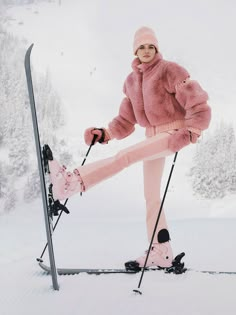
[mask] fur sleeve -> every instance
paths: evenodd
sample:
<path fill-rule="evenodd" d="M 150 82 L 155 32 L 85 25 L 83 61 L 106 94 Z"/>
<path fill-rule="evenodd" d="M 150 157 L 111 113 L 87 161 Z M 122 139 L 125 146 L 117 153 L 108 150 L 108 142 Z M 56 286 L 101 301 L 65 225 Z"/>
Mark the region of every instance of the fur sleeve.
<path fill-rule="evenodd" d="M 111 133 L 113 137 L 120 140 L 130 135 L 135 129 L 134 125 L 136 124 L 136 119 L 133 110 L 132 105 L 128 97 L 126 96 L 122 101 L 119 110 L 119 114 L 110 122 L 108 126 Z M 124 85 L 124 93 L 126 93 L 126 90 Z"/>
<path fill-rule="evenodd" d="M 185 117 L 185 121 L 186 127 L 195 128 L 201 130 L 207 129 L 209 125 L 211 118 L 211 110 L 207 103 L 208 97 L 207 93 L 203 90 L 197 81 L 191 80 L 187 80 L 182 83 L 176 86 L 176 92 L 175 96 L 180 104 L 184 108 L 186 112 Z"/>
<path fill-rule="evenodd" d="M 176 86 L 182 82 L 190 77 L 189 73 L 184 68 L 173 62 L 167 62 L 165 69 L 165 75 L 164 79 L 166 90 L 171 94 L 176 92 Z"/>
<path fill-rule="evenodd" d="M 169 93 L 175 94 L 175 97 L 180 105 L 184 108 L 186 112 L 185 119 L 186 128 L 194 128 L 199 130 L 203 130 L 208 128 L 210 122 L 211 116 L 211 110 L 207 103 L 208 98 L 208 94 L 204 91 L 197 81 L 190 80 L 190 76 L 188 72 L 182 67 L 177 64 L 172 62 L 168 62 L 166 69 L 166 77 L 165 82 L 166 88 Z"/>

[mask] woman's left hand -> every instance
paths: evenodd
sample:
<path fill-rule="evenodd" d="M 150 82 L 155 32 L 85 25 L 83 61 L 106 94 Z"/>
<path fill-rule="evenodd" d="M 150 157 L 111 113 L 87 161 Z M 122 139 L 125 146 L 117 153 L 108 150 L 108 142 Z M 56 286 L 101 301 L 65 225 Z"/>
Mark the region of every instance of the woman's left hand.
<path fill-rule="evenodd" d="M 174 152 L 177 152 L 184 147 L 190 144 L 191 143 L 196 143 L 198 138 L 198 135 L 190 131 L 186 128 L 182 128 L 182 129 L 177 130 L 173 133 L 169 139 L 168 146 L 169 149 Z"/>

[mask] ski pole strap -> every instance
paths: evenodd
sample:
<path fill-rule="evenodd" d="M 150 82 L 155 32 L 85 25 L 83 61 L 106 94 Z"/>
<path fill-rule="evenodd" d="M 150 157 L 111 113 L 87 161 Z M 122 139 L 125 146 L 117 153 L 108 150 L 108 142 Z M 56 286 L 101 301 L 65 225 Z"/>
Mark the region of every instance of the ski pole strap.
<path fill-rule="evenodd" d="M 99 135 L 94 134 L 93 141 L 92 139 L 91 146 L 93 146 L 94 145 L 98 136 Z M 99 128 L 99 130 L 100 130 L 100 129 Z"/>
<path fill-rule="evenodd" d="M 103 143 L 105 140 L 105 133 L 104 128 L 95 128 L 95 130 L 100 130 L 101 132 L 101 136 L 99 140 L 98 141 L 99 143 Z M 95 143 L 96 139 L 95 140 L 93 139 Z"/>

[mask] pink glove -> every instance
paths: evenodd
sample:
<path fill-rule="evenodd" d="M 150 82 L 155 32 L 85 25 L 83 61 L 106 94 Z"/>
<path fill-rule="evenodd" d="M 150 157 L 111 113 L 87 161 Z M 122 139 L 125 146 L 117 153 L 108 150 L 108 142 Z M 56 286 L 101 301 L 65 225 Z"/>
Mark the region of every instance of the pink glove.
<path fill-rule="evenodd" d="M 190 144 L 191 143 L 196 143 L 198 138 L 198 135 L 192 132 L 185 128 L 181 129 L 180 129 L 174 132 L 169 139 L 169 141 L 168 146 L 171 151 L 176 152 L 177 152 L 184 147 Z"/>
<path fill-rule="evenodd" d="M 84 138 L 85 142 L 87 145 L 91 145 L 93 140 L 94 140 L 94 136 L 98 136 L 97 137 L 95 141 L 94 144 L 98 142 L 102 144 L 107 144 L 110 139 L 110 138 L 109 134 L 105 128 L 101 128 L 92 127 L 88 128 L 87 128 L 84 133 Z"/>

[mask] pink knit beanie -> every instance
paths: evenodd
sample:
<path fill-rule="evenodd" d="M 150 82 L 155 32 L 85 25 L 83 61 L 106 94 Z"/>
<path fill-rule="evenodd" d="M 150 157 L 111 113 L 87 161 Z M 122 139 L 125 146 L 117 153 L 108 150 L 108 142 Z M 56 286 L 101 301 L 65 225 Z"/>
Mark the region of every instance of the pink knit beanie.
<path fill-rule="evenodd" d="M 147 27 L 140 27 L 135 33 L 134 37 L 133 50 L 135 56 L 138 49 L 141 45 L 147 44 L 151 44 L 155 46 L 158 51 L 158 44 L 157 39 L 155 33 L 151 28 Z"/>

